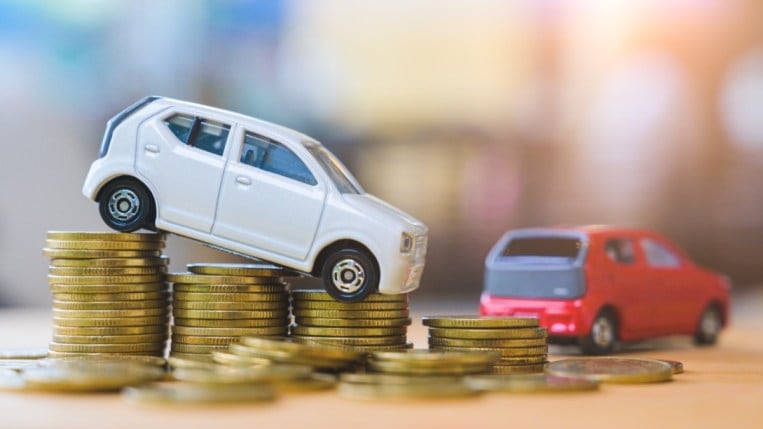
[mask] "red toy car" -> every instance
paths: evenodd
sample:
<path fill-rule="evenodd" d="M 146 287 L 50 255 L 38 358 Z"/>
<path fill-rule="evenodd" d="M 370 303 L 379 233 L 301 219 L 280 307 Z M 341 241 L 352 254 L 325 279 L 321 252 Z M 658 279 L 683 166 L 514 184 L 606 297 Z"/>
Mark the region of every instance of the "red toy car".
<path fill-rule="evenodd" d="M 675 334 L 691 334 L 699 345 L 714 344 L 722 327 L 727 324 L 730 286 L 727 278 L 693 264 L 682 251 L 663 237 L 653 232 L 609 227 L 590 226 L 588 227 L 520 229 L 507 232 L 495 245 L 486 258 L 484 289 L 481 299 L 481 314 L 492 316 L 530 316 L 539 318 L 541 325 L 548 328 L 550 342 L 565 342 L 576 339 L 585 354 L 611 353 L 618 340 L 628 341 Z"/>

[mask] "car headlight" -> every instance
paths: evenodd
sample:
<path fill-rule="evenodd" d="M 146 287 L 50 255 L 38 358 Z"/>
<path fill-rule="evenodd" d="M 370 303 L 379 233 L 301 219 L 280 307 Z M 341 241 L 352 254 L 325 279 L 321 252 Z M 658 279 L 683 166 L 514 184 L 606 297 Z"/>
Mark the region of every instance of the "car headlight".
<path fill-rule="evenodd" d="M 411 234 L 407 233 L 402 233 L 400 245 L 400 252 L 403 253 L 409 253 L 413 248 L 414 242 L 414 238 Z"/>

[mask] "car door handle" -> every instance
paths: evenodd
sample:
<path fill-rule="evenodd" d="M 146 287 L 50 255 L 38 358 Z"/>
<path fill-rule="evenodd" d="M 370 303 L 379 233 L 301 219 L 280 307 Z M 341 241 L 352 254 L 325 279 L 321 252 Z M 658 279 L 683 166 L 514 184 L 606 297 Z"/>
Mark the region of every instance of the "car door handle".
<path fill-rule="evenodd" d="M 248 186 L 252 184 L 252 180 L 248 177 L 244 176 L 239 176 L 236 178 L 236 182 L 240 184 Z"/>
<path fill-rule="evenodd" d="M 144 147 L 147 152 L 155 153 L 159 153 L 160 152 L 160 148 L 157 145 L 153 144 L 148 144 L 144 146 Z"/>

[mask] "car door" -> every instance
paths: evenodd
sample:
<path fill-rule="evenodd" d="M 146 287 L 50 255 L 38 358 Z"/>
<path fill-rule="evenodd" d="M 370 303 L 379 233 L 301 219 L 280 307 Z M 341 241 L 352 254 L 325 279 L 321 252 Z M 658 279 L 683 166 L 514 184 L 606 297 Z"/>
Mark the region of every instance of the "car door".
<path fill-rule="evenodd" d="M 208 233 L 212 230 L 220 185 L 226 161 L 224 156 L 231 125 L 193 112 L 172 110 L 158 115 L 146 121 L 140 128 L 136 150 L 136 169 L 150 183 L 157 201 L 157 224 L 161 227 L 164 222 Z"/>
<path fill-rule="evenodd" d="M 686 294 L 691 294 L 684 271 L 684 264 L 680 256 L 670 249 L 669 245 L 654 237 L 644 237 L 639 240 L 648 270 L 648 276 L 652 289 L 652 298 L 654 307 L 658 310 L 653 318 L 654 335 L 666 335 L 680 332 L 681 321 L 691 317 L 688 304 L 693 299 Z"/>
<path fill-rule="evenodd" d="M 221 185 L 217 216 L 213 230 L 214 235 L 258 249 L 299 260 L 305 259 L 313 243 L 322 214 L 326 195 L 326 184 L 321 182 L 292 148 L 281 142 L 258 133 L 246 130 L 242 126 L 235 137 L 235 148 L 225 169 Z"/>
<path fill-rule="evenodd" d="M 604 256 L 601 260 L 600 277 L 618 314 L 620 334 L 624 340 L 645 336 L 649 329 L 654 310 L 650 296 L 650 284 L 644 280 L 644 268 L 643 261 L 637 251 L 636 243 L 632 236 L 620 235 L 613 237 L 609 237 L 604 243 Z"/>

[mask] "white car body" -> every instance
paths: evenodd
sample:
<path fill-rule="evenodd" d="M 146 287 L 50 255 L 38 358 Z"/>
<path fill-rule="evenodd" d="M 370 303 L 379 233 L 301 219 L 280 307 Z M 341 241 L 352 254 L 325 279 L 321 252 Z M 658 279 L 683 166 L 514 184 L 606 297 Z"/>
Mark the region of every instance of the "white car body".
<path fill-rule="evenodd" d="M 224 250 L 272 262 L 305 273 L 321 273 L 315 265 L 321 251 L 336 243 L 349 242 L 358 243 L 372 255 L 378 266 L 378 292 L 390 294 L 405 293 L 418 287 L 425 261 L 427 229 L 423 223 L 365 192 L 344 166 L 314 139 L 284 127 L 236 113 L 193 103 L 158 97 L 147 97 L 116 116 L 109 122 L 100 156 L 91 166 L 83 187 L 83 195 L 98 202 L 100 192 L 109 182 L 121 177 L 134 177 L 149 190 L 154 200 L 156 228 L 191 238 Z M 243 151 L 253 141 L 259 144 L 278 143 L 298 157 L 314 178 L 305 173 L 304 182 L 244 163 L 253 150 Z M 189 118 L 202 123 L 195 128 L 223 124 L 230 126 L 220 155 L 183 143 L 166 121 L 185 122 Z M 332 162 L 335 170 L 325 169 L 322 162 Z M 343 176 L 339 182 L 334 181 L 338 170 Z M 270 164 L 270 153 L 270 149 L 263 149 Z M 194 134 L 190 126 L 187 139 Z"/>

